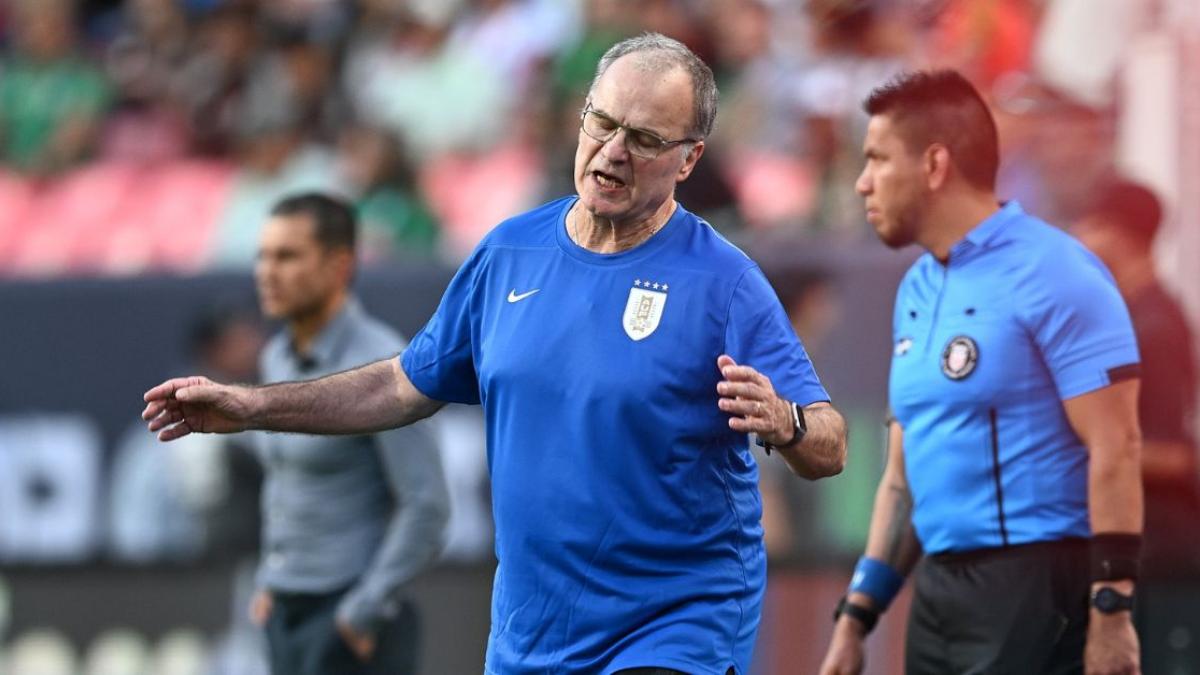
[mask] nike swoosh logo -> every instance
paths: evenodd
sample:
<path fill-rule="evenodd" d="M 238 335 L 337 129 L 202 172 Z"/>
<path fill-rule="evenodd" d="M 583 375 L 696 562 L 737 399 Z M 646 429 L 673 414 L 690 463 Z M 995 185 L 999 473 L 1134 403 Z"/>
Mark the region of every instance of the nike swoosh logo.
<path fill-rule="evenodd" d="M 507 299 L 508 303 L 514 303 L 529 297 L 538 292 L 541 289 L 534 289 L 518 295 L 513 288 L 509 293 Z"/>

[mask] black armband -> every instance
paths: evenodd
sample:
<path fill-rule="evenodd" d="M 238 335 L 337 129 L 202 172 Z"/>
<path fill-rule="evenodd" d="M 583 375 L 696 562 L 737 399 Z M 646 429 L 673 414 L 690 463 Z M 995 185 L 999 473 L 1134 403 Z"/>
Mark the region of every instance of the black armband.
<path fill-rule="evenodd" d="M 847 597 L 843 597 L 839 602 L 833 616 L 835 622 L 839 619 L 841 615 L 845 614 L 857 620 L 864 625 L 864 634 L 869 634 L 875 626 L 880 616 L 879 612 L 861 605 L 850 603 Z"/>
<path fill-rule="evenodd" d="M 1138 579 L 1140 568 L 1140 554 L 1143 535 L 1134 533 L 1095 533 L 1090 541 L 1090 572 L 1092 581 L 1134 580 Z"/>

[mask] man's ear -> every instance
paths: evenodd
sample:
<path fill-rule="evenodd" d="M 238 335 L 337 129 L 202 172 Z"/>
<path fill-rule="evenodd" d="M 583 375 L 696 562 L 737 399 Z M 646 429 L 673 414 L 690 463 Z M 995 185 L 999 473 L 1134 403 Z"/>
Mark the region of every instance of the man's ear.
<path fill-rule="evenodd" d="M 704 141 L 696 141 L 685 155 L 684 162 L 676 176 L 676 183 L 682 182 L 688 178 L 705 149 L 705 145 Z"/>
<path fill-rule="evenodd" d="M 927 178 L 927 185 L 930 190 L 936 190 L 942 187 L 948 182 L 951 170 L 951 158 L 948 148 L 941 144 L 936 143 L 931 145 L 926 149 L 923 160 Z"/>

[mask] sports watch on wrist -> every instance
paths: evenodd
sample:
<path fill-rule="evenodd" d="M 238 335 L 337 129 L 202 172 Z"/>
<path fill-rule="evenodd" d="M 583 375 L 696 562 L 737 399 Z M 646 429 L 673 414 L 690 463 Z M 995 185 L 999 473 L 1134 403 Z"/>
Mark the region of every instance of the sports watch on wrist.
<path fill-rule="evenodd" d="M 793 428 L 793 432 L 792 439 L 783 445 L 791 446 L 800 443 L 807 432 L 807 428 L 803 408 L 795 402 L 787 401 L 792 418 Z M 774 449 L 780 446 L 767 442 L 761 443 L 768 455 Z"/>
<path fill-rule="evenodd" d="M 1123 594 L 1110 586 L 1102 586 L 1091 595 L 1091 605 L 1100 612 L 1104 614 L 1114 614 L 1123 611 L 1132 611 L 1134 604 L 1134 596 Z"/>

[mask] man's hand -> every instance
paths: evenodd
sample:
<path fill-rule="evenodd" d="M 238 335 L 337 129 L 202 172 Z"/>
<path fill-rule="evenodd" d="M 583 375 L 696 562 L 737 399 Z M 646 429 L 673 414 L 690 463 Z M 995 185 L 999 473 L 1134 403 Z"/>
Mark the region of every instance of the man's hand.
<path fill-rule="evenodd" d="M 249 617 L 252 623 L 256 626 L 260 628 L 264 627 L 269 619 L 273 609 L 273 599 L 269 591 L 264 589 L 256 592 L 252 598 L 248 611 Z"/>
<path fill-rule="evenodd" d="M 248 387 L 221 385 L 203 377 L 194 376 L 169 380 L 145 392 L 144 399 L 147 403 L 141 418 L 148 422 L 148 429 L 153 432 L 157 431 L 159 440 L 169 441 L 194 433 L 231 433 L 246 430 L 252 411 L 253 389 Z"/>
<path fill-rule="evenodd" d="M 857 675 L 862 672 L 865 663 L 864 650 L 864 626 L 855 619 L 847 615 L 842 615 L 838 620 L 828 649 L 819 671 L 820 675 Z"/>
<path fill-rule="evenodd" d="M 372 657 L 376 648 L 376 640 L 374 635 L 360 633 L 339 617 L 336 621 L 337 631 L 351 651 L 362 662 L 368 662 Z"/>
<path fill-rule="evenodd" d="M 729 356 L 723 355 L 718 358 L 717 364 L 724 378 L 718 385 L 717 389 L 721 397 L 718 402 L 720 409 L 730 415 L 729 426 L 736 431 L 744 433 L 755 433 L 764 441 L 776 446 L 786 445 L 794 440 L 792 415 L 788 403 L 777 395 L 769 378 L 751 367 L 739 365 Z"/>
<path fill-rule="evenodd" d="M 1085 672 L 1089 675 L 1140 675 L 1140 656 L 1138 640 L 1132 621 L 1131 611 L 1122 611 L 1111 614 L 1105 614 L 1092 607 L 1090 612 L 1085 654 Z M 1101 585 L 1110 586 L 1122 594 L 1131 594 L 1134 589 L 1132 581 L 1115 581 L 1093 584 L 1093 591 Z"/>

